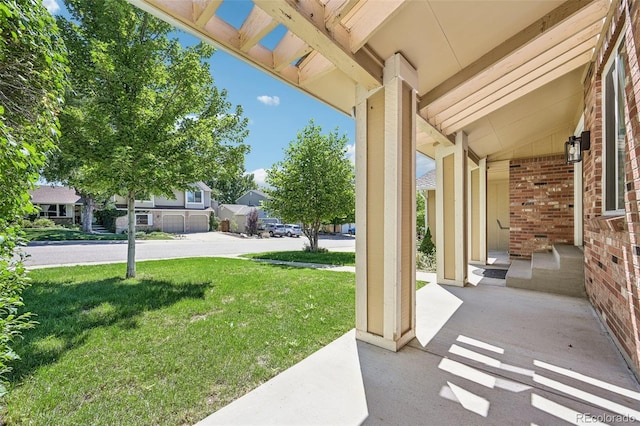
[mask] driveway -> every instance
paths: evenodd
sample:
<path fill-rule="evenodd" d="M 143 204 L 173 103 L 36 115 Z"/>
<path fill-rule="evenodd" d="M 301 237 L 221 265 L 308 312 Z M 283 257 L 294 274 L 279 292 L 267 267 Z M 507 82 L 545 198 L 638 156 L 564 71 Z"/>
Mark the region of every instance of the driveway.
<path fill-rule="evenodd" d="M 241 254 L 270 251 L 301 250 L 308 241 L 306 237 L 296 238 L 268 238 L 262 239 L 244 238 L 216 232 L 187 234 L 182 240 L 136 241 L 136 260 L 144 260 L 191 257 L 232 256 Z M 122 262 L 126 261 L 127 241 L 65 241 L 61 242 L 32 242 L 24 250 L 29 256 L 24 265 L 30 268 L 57 265 L 72 265 L 77 264 Z M 321 236 L 319 245 L 333 251 L 355 251 L 355 237 Z"/>

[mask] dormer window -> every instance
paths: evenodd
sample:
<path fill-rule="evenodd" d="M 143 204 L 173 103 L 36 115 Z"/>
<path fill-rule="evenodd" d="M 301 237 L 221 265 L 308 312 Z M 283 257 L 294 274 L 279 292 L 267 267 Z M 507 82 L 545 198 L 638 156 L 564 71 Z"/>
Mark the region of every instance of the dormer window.
<path fill-rule="evenodd" d="M 202 190 L 194 190 L 192 191 L 188 191 L 186 194 L 187 203 L 203 204 L 203 194 Z"/>

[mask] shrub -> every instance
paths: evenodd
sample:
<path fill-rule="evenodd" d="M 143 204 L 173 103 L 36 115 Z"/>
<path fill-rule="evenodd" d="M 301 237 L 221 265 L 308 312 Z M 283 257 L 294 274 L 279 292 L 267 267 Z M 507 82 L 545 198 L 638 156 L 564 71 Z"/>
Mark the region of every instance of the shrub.
<path fill-rule="evenodd" d="M 329 251 L 327 248 L 321 247 L 318 246 L 315 251 L 315 253 L 328 253 Z M 303 248 L 303 252 L 313 252 L 311 246 L 307 244 L 305 244 Z"/>
<path fill-rule="evenodd" d="M 437 265 L 435 251 L 433 253 L 427 254 L 418 251 L 416 259 L 416 266 L 418 270 L 430 272 L 436 272 Z"/>
<path fill-rule="evenodd" d="M 56 225 L 54 221 L 50 219 L 46 218 L 39 218 L 33 221 L 33 227 L 36 228 L 46 228 L 55 227 Z"/>
<path fill-rule="evenodd" d="M 110 232 L 115 233 L 116 223 L 116 219 L 119 217 L 126 216 L 127 212 L 123 210 L 117 210 L 114 206 L 110 206 L 104 209 L 96 211 L 95 214 L 98 222 L 103 226 Z"/>
<path fill-rule="evenodd" d="M 253 208 L 247 215 L 246 224 L 246 231 L 249 235 L 253 235 L 257 233 L 258 229 L 258 224 L 259 214 L 257 209 Z"/>
<path fill-rule="evenodd" d="M 435 254 L 436 248 L 432 240 L 432 236 L 429 228 L 427 228 L 426 231 L 425 235 L 421 242 L 419 247 L 418 250 L 424 254 L 428 255 Z"/>
<path fill-rule="evenodd" d="M 220 223 L 218 219 L 215 215 L 215 213 L 212 213 L 209 218 L 209 221 L 210 231 L 218 231 L 220 226 Z"/>
<path fill-rule="evenodd" d="M 23 228 L 33 228 L 33 223 L 31 220 L 27 219 L 22 219 L 20 222 L 20 227 Z"/>

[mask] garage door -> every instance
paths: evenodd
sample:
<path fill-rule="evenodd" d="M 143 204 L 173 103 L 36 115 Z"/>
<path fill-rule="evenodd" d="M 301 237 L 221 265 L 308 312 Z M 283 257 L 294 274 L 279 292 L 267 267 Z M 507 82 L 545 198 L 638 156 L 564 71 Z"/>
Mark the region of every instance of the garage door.
<path fill-rule="evenodd" d="M 183 216 L 179 215 L 165 215 L 163 218 L 163 224 L 162 231 L 169 233 L 184 233 L 184 220 Z"/>
<path fill-rule="evenodd" d="M 189 217 L 189 232 L 208 232 L 208 217 L 204 215 L 197 215 Z"/>

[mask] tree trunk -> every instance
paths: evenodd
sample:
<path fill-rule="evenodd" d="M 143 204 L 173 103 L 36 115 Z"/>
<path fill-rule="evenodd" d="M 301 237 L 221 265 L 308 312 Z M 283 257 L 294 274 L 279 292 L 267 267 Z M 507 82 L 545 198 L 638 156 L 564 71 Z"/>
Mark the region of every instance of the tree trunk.
<path fill-rule="evenodd" d="M 128 239 L 127 262 L 126 278 L 134 278 L 136 275 L 135 252 L 135 241 L 136 237 L 135 235 L 136 231 L 135 227 L 136 223 L 135 210 L 135 192 L 129 190 L 127 197 L 128 223 Z"/>
<path fill-rule="evenodd" d="M 317 252 L 318 248 L 318 239 L 320 224 L 313 224 L 310 228 L 310 233 L 309 237 L 310 243 L 310 251 L 314 253 Z"/>
<path fill-rule="evenodd" d="M 82 231 L 87 233 L 91 233 L 92 231 L 93 214 L 95 206 L 95 201 L 93 197 L 89 195 L 85 194 L 81 194 L 84 200 L 82 207 Z"/>

